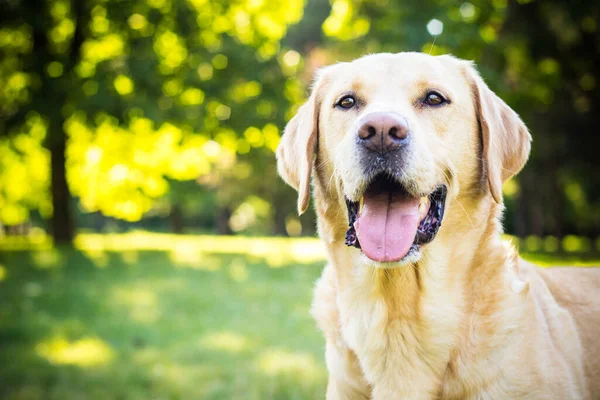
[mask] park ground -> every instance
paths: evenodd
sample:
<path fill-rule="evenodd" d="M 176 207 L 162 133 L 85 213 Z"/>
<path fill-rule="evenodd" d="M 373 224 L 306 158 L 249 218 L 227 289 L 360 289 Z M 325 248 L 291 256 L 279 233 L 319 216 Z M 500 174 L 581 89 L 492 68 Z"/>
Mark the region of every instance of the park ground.
<path fill-rule="evenodd" d="M 323 249 L 317 239 L 260 238 L 168 235 L 137 232 L 110 235 L 84 234 L 77 236 L 74 248 L 55 248 L 44 235 L 28 240 L 10 238 L 0 239 L 0 399 L 36 399 L 310 399 L 323 398 L 326 382 L 326 371 L 323 358 L 324 342 L 309 314 L 312 289 L 324 263 Z M 571 253 L 524 253 L 525 258 L 543 265 L 576 265 L 580 267 L 600 264 L 600 256 Z"/>

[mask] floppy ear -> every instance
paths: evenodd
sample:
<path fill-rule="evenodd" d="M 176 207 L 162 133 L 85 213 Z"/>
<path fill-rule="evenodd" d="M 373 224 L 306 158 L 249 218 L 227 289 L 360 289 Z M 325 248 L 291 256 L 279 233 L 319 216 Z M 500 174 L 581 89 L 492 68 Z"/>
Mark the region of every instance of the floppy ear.
<path fill-rule="evenodd" d="M 307 102 L 299 108 L 296 114 L 288 123 L 276 152 L 277 158 L 278 172 L 285 182 L 298 191 L 298 199 L 297 208 L 299 214 L 305 213 L 310 200 L 310 184 L 314 158 L 317 146 L 318 132 L 318 118 L 320 102 L 318 98 L 318 88 L 321 83 L 317 82 Z"/>
<path fill-rule="evenodd" d="M 473 96 L 482 139 L 484 168 L 492 196 L 497 203 L 502 203 L 502 186 L 504 182 L 519 172 L 525 164 L 529 156 L 531 145 L 531 136 L 527 128 L 516 112 L 509 107 L 506 103 L 490 90 L 472 64 L 469 68 L 469 77 L 471 81 Z"/>

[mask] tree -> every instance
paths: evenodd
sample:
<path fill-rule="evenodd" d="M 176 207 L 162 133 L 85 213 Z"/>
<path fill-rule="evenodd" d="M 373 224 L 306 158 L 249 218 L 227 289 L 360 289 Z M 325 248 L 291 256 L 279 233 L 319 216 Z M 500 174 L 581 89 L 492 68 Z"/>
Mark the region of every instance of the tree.
<path fill-rule="evenodd" d="M 53 215 L 51 225 L 54 239 L 58 243 L 70 242 L 73 238 L 73 224 L 70 206 L 70 195 L 66 180 L 65 152 L 66 146 L 66 138 L 62 127 L 65 121 L 61 108 L 66 102 L 74 83 L 73 77 L 83 40 L 84 12 L 81 3 L 77 2 L 73 11 L 74 19 L 71 26 L 56 30 L 53 43 L 47 33 L 50 29 L 51 16 L 44 14 L 48 9 L 45 2 L 37 0 L 26 5 L 19 2 L 7 4 L 7 12 L 3 14 L 2 27 L 9 24 L 17 27 L 16 31 L 27 37 L 21 41 L 29 43 L 12 54 L 3 54 L 6 67 L 12 61 L 24 69 L 15 74 L 24 81 L 20 88 L 16 85 L 17 95 L 3 108 L 2 113 L 5 118 L 3 131 L 22 125 L 27 118 L 31 119 L 42 113 L 44 117 L 44 123 L 48 132 L 45 138 L 47 147 L 50 151 L 52 205 Z M 63 39 L 62 34 L 72 35 L 68 44 Z M 11 59 L 17 54 L 22 55 L 20 60 Z M 53 17 L 60 14 L 60 10 L 54 9 Z M 4 50 L 10 53 L 11 47 L 9 43 Z M 5 37 L 11 37 L 10 32 L 5 32 Z M 28 47 L 30 51 L 18 51 Z"/>
<path fill-rule="evenodd" d="M 40 118 L 47 131 L 44 144 L 50 153 L 53 237 L 57 243 L 72 241 L 74 225 L 70 208 L 72 194 L 80 199 L 84 209 L 131 220 L 140 219 L 168 189 L 168 178 L 188 180 L 211 173 L 220 176 L 233 166 L 238 156 L 253 168 L 261 169 L 266 154 L 272 154 L 280 136 L 274 123 L 283 123 L 289 106 L 301 98 L 301 87 L 291 75 L 300 58 L 286 59 L 280 44 L 288 25 L 302 18 L 303 1 L 252 3 L 160 0 L 124 2 L 38 0 L 34 3 L 16 0 L 7 3 L 2 17 L 2 73 L 15 82 L 3 92 L 0 135 L 16 134 L 30 118 Z M 18 37 L 24 45 L 16 48 L 12 41 Z"/>

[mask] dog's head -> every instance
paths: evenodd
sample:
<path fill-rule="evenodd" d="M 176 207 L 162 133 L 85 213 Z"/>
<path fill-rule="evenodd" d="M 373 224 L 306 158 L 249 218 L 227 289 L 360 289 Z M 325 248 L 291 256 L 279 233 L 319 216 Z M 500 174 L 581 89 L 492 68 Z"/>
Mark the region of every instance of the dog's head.
<path fill-rule="evenodd" d="M 288 124 L 277 152 L 279 175 L 299 192 L 298 211 L 304 212 L 309 204 L 311 175 L 316 166 L 317 173 L 327 175 L 321 181 L 328 185 L 320 191 L 334 197 L 328 200 L 347 207 L 350 226 L 345 239 L 347 244 L 359 247 L 368 258 L 379 263 L 395 262 L 418 257 L 421 248 L 433 240 L 443 222 L 447 201 L 462 196 L 480 198 L 491 196 L 495 202 L 502 203 L 502 184 L 521 169 L 527 160 L 530 149 L 530 136 L 519 116 L 488 88 L 471 63 L 448 56 L 431 56 L 419 53 L 369 55 L 351 62 L 333 65 L 320 71 L 309 99 Z"/>

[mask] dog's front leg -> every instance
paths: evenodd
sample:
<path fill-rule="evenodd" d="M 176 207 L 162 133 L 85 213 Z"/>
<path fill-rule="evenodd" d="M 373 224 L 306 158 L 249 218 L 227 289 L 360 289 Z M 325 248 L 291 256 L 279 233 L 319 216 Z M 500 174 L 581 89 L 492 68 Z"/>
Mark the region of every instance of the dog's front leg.
<path fill-rule="evenodd" d="M 330 377 L 328 382 L 326 398 L 328 400 L 368 400 L 371 398 L 356 390 L 346 382 L 342 382 Z"/>
<path fill-rule="evenodd" d="M 326 400 L 367 400 L 371 398 L 370 393 L 370 387 L 364 378 L 361 368 L 354 352 L 341 343 L 336 344 L 329 339 L 326 344 L 326 360 L 329 373 Z"/>

